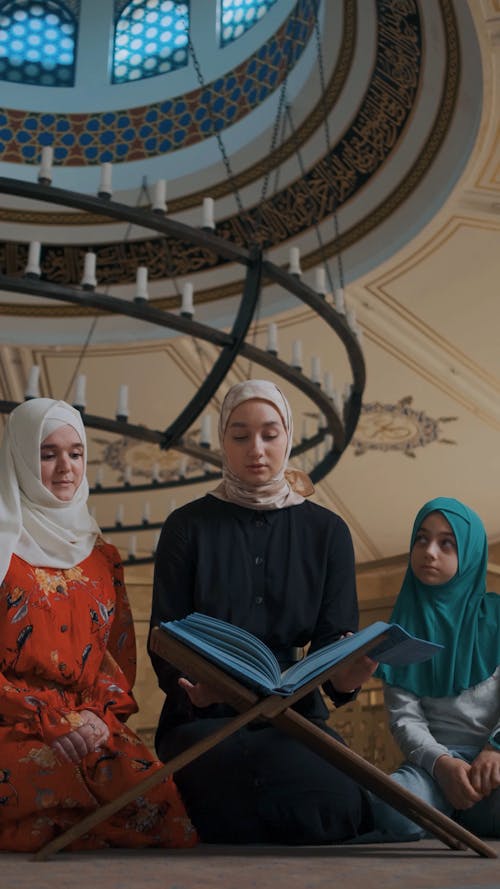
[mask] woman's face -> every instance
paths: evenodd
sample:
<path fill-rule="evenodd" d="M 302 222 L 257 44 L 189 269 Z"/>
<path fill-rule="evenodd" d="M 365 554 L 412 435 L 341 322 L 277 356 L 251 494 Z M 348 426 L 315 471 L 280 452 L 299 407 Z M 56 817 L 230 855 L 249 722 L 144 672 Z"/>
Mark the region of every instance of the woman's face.
<path fill-rule="evenodd" d="M 429 585 L 442 585 L 456 575 L 458 568 L 458 559 L 456 539 L 449 523 L 440 512 L 431 512 L 425 517 L 416 535 L 410 558 L 410 564 L 413 571 L 418 580 Z"/>
<path fill-rule="evenodd" d="M 84 447 L 75 429 L 70 425 L 65 425 L 60 427 L 43 440 L 40 449 L 41 473 L 41 480 L 43 485 L 60 500 L 68 502 L 72 499 L 82 480 L 84 472 Z"/>
<path fill-rule="evenodd" d="M 287 447 L 287 436 L 280 414 L 271 403 L 260 399 L 250 399 L 237 406 L 231 413 L 225 430 L 223 446 L 229 468 L 240 480 L 249 485 L 259 485 L 268 482 L 279 473 L 284 463 Z"/>

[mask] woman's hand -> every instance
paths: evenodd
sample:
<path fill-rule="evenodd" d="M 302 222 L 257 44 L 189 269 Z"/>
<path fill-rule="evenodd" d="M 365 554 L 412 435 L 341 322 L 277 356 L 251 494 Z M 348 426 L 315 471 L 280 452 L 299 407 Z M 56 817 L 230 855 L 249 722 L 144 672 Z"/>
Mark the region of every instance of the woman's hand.
<path fill-rule="evenodd" d="M 470 782 L 474 789 L 484 797 L 490 795 L 492 791 L 500 787 L 500 751 L 487 747 L 485 747 L 471 764 L 469 776 Z"/>
<path fill-rule="evenodd" d="M 434 768 L 434 776 L 444 794 L 453 807 L 458 810 L 469 809 L 483 798 L 484 794 L 476 789 L 471 780 L 472 765 L 463 760 L 447 755 L 442 755 L 436 762 Z"/>
<path fill-rule="evenodd" d="M 216 703 L 221 703 L 220 697 L 216 695 L 215 691 L 209 686 L 203 683 L 193 683 L 186 678 L 182 677 L 178 680 L 179 686 L 185 690 L 189 697 L 191 702 L 195 707 L 204 708 Z"/>
<path fill-rule="evenodd" d="M 64 762 L 80 763 L 86 755 L 97 750 L 102 743 L 109 737 L 109 729 L 105 722 L 92 711 L 83 710 L 78 712 L 82 721 L 80 726 L 55 740 L 51 746 Z"/>
<path fill-rule="evenodd" d="M 352 693 L 364 683 L 370 679 L 377 667 L 379 663 L 366 656 L 362 656 L 343 667 L 341 666 L 336 667 L 334 675 L 331 681 L 335 690 L 340 693 Z"/>

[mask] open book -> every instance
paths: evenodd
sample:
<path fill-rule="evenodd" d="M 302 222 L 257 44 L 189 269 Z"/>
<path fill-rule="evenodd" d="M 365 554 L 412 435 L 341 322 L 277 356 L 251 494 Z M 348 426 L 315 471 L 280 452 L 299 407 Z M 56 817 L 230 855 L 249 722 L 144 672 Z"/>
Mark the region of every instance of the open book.
<path fill-rule="evenodd" d="M 282 672 L 274 654 L 261 640 L 247 631 L 221 620 L 195 612 L 182 619 L 160 624 L 163 630 L 184 643 L 248 685 L 269 694 L 289 695 L 331 666 L 335 665 L 373 639 L 373 646 L 365 653 L 374 660 L 395 666 L 427 660 L 442 649 L 442 645 L 425 641 L 414 637 L 398 625 L 378 621 L 358 632 L 330 644 L 308 655 Z"/>

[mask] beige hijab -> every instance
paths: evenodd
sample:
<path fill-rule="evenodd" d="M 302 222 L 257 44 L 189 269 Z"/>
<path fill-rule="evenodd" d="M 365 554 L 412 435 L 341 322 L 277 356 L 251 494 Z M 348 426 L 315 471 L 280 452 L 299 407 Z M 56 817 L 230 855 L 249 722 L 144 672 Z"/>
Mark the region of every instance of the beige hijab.
<path fill-rule="evenodd" d="M 307 474 L 299 470 L 288 468 L 287 465 L 293 442 L 293 421 L 289 404 L 285 396 L 275 384 L 264 380 L 248 380 L 233 386 L 227 393 L 222 406 L 219 418 L 219 438 L 223 461 L 223 481 L 211 494 L 221 499 L 254 510 L 268 510 L 279 509 L 300 504 L 315 491 Z M 230 469 L 224 450 L 224 436 L 231 413 L 241 403 L 252 399 L 260 399 L 271 403 L 280 414 L 287 437 L 287 447 L 283 465 L 276 476 L 264 484 L 252 486 L 245 485 Z"/>
<path fill-rule="evenodd" d="M 64 402 L 45 398 L 35 398 L 18 405 L 10 414 L 0 450 L 0 583 L 6 575 L 12 554 L 16 554 L 33 566 L 65 568 L 73 567 L 90 554 L 100 529 L 87 510 L 88 486 L 86 475 L 86 439 L 84 426 L 79 412 Z M 71 501 L 61 501 L 41 483 L 40 446 L 43 440 L 63 425 L 72 425 L 85 447 L 85 466 L 82 481 Z"/>

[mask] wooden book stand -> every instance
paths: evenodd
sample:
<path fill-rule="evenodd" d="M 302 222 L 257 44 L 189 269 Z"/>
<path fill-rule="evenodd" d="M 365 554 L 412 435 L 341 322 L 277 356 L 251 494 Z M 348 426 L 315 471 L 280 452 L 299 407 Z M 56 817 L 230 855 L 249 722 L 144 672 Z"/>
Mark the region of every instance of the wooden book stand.
<path fill-rule="evenodd" d="M 328 679 L 334 679 L 337 666 L 329 668 L 288 697 L 274 695 L 260 696 L 183 643 L 175 639 L 158 627 L 151 629 L 150 649 L 190 677 L 207 683 L 220 691 L 222 699 L 239 712 L 221 728 L 168 761 L 158 771 L 86 817 L 46 845 L 34 855 L 34 860 L 45 860 L 52 854 L 63 848 L 170 775 L 185 766 L 244 726 L 256 719 L 266 719 L 304 744 L 433 835 L 454 850 L 471 849 L 483 857 L 496 858 L 496 852 L 473 834 L 407 790 L 401 787 L 387 775 L 292 709 L 291 705 Z M 384 633 L 341 661 L 343 665 L 365 654 L 385 638 Z"/>

